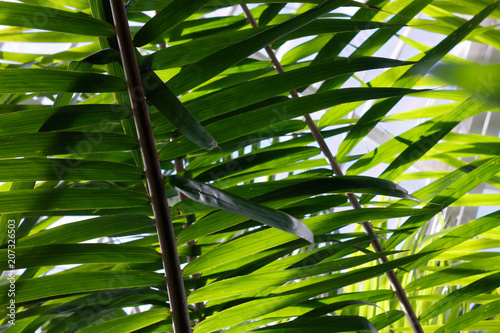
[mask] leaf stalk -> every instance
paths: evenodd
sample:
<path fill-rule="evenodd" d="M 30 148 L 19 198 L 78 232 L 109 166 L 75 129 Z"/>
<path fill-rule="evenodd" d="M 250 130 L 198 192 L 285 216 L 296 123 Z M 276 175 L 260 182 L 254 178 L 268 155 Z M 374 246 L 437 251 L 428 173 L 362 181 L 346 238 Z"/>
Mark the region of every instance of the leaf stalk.
<path fill-rule="evenodd" d="M 145 95 L 142 84 L 140 73 L 130 32 L 124 0 L 110 0 L 115 27 L 132 108 L 142 157 L 144 165 L 158 236 L 161 251 L 161 255 L 166 277 L 166 283 L 174 329 L 175 333 L 188 333 L 192 331 L 184 286 L 183 277 L 177 250 L 176 242 L 159 159 L 154 138 Z"/>

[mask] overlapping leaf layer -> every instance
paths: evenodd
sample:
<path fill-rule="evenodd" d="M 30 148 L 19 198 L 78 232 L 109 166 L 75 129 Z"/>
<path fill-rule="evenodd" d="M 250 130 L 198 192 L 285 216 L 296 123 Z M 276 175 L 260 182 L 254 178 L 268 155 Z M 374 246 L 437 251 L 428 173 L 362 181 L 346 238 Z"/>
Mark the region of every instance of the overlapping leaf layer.
<path fill-rule="evenodd" d="M 130 0 L 127 9 L 174 224 L 193 326 L 196 333 L 265 331 L 270 332 L 412 332 L 384 274 L 395 269 L 426 332 L 500 331 L 500 269 L 497 250 L 500 246 L 499 207 L 500 140 L 495 136 L 451 132 L 460 123 L 498 111 L 498 65 L 480 66 L 449 54 L 455 47 L 469 40 L 497 51 L 500 47 L 500 33 L 490 21 L 500 19 L 499 1 L 452 0 L 284 1 Z M 167 332 L 173 330 L 159 249 L 127 88 L 108 0 L 25 0 L 18 2 L 0 1 L 0 43 L 7 47 L 0 54 L 0 264 L 4 271 L 0 294 L 2 332 Z M 322 133 L 346 171 L 346 176 L 336 178 L 301 117 L 321 110 L 314 116 Z M 492 206 L 487 213 L 466 217 L 465 224 L 456 225 L 456 207 Z M 286 73 L 277 75 L 269 59 L 258 52 L 268 45 L 277 50 Z M 401 29 L 437 33 L 440 42 L 424 46 Z M 389 56 L 397 37 L 415 52 L 403 61 Z M 363 145 L 385 128 L 392 134 L 370 150 Z M 261 26 L 253 29 L 239 8 L 246 3 Z M 348 205 L 345 193 L 356 193 L 364 208 L 355 210 Z M 371 221 L 378 235 L 365 235 L 357 223 Z M 369 242 L 378 237 L 387 251 L 376 254 Z M 414 107 L 412 103 L 427 98 L 439 100 L 434 106 Z M 15 326 L 7 315 L 13 298 L 16 306 Z M 33 43 L 46 43 L 43 51 L 28 52 Z M 9 295 L 11 275 L 16 275 L 15 297 Z M 436 89 L 459 84 L 464 90 Z M 300 98 L 290 99 L 289 90 L 298 90 Z M 440 168 L 425 170 L 420 166 L 432 164 Z M 380 264 L 378 260 L 386 255 L 390 262 Z M 22 45 L 17 53 L 11 46 Z"/>

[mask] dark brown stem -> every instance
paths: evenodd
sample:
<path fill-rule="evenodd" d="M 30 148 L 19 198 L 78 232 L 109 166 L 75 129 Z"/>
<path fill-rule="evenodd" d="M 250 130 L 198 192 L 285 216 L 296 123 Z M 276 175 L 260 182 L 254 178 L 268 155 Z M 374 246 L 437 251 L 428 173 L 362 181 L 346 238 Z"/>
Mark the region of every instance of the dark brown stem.
<path fill-rule="evenodd" d="M 385 273 L 399 301 L 412 328 L 415 333 L 424 333 L 419 321 L 395 272 L 391 270 Z M 324 139 L 320 131 L 308 113 L 304 116 L 305 121 L 318 145 L 325 156 L 336 176 L 342 176 L 344 175 L 336 159 L 331 152 Z M 284 73 L 284 69 L 276 57 L 272 48 L 268 45 L 265 50 L 278 73 Z M 249 22 L 254 28 L 258 27 L 256 20 L 246 5 L 242 4 L 241 6 Z M 347 193 L 347 197 L 354 209 L 360 209 L 362 208 L 356 197 L 351 193 Z M 361 224 L 366 234 L 371 235 L 376 235 L 376 234 L 370 222 L 362 222 Z M 383 252 L 384 249 L 379 240 L 376 238 L 371 241 L 373 247 L 376 252 Z M 290 95 L 294 98 L 300 98 L 296 90 L 291 90 Z M 385 256 L 378 260 L 382 263 L 390 262 L 388 258 Z"/>
<path fill-rule="evenodd" d="M 157 152 L 138 65 L 128 23 L 126 11 L 123 0 L 110 0 L 119 46 L 136 127 L 141 153 L 145 168 L 146 177 L 160 245 L 161 255 L 166 277 L 166 283 L 169 299 L 174 332 L 179 333 L 188 333 L 192 331 L 184 286 L 182 272 L 177 251 L 176 242 L 162 175 L 158 153 Z"/>

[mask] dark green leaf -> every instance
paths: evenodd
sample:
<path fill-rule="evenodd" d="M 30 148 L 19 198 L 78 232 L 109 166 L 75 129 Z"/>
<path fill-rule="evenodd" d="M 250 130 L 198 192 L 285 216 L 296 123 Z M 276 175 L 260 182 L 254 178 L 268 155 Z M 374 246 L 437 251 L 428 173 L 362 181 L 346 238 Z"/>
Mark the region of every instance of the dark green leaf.
<path fill-rule="evenodd" d="M 84 58 L 81 62 L 86 62 L 92 64 L 106 64 L 114 62 L 118 62 L 122 59 L 120 57 L 120 53 L 118 50 L 111 48 L 106 48 L 108 49 L 103 49 Z"/>
<path fill-rule="evenodd" d="M 151 249 L 143 247 L 136 247 L 124 245 L 106 244 L 57 244 L 53 245 L 17 246 L 15 250 L 16 257 L 15 264 L 15 268 L 28 268 L 46 266 L 73 264 L 98 263 L 114 263 L 155 262 L 159 260 L 159 254 L 155 251 Z M 6 260 L 0 266 L 2 270 L 10 270 Z M 8 253 L 8 249 L 0 249 L 0 254 L 7 258 Z"/>
<path fill-rule="evenodd" d="M 164 280 L 159 274 L 151 272 L 145 271 L 121 270 L 123 271 L 109 271 L 66 273 L 62 273 L 46 276 L 20 280 L 16 281 L 16 304 L 20 304 L 27 301 L 51 298 L 55 298 L 87 292 L 102 290 L 107 290 L 140 287 L 147 287 L 164 285 Z M 9 284 L 5 284 L 0 287 L 1 294 L 0 299 L 0 304 L 9 304 L 8 292 Z"/>
<path fill-rule="evenodd" d="M 73 159 L 20 159 L 0 160 L 0 181 L 38 181 L 47 180 L 102 181 L 141 181 L 142 170 L 134 166 L 110 162 L 81 160 Z"/>
<path fill-rule="evenodd" d="M 84 156 L 92 153 L 113 152 L 117 152 L 135 149 L 139 146 L 135 139 L 128 136 L 115 134 L 96 132 L 50 132 L 46 133 L 26 133 L 0 136 L 0 141 L 2 145 L 0 152 L 0 159 L 23 157 L 38 157 L 43 156 L 73 154 L 78 157 Z"/>
<path fill-rule="evenodd" d="M 134 37 L 134 44 L 139 47 L 149 43 L 162 34 L 170 30 L 193 14 L 211 0 L 192 0 L 187 2 L 183 0 L 174 0 L 152 18 L 138 31 Z"/>
<path fill-rule="evenodd" d="M 220 209 L 247 217 L 269 225 L 302 238 L 314 245 L 314 236 L 310 229 L 299 220 L 287 214 L 252 202 L 219 189 L 184 177 L 176 176 L 172 176 L 168 178 L 171 183 L 188 197 L 203 204 Z"/>
<path fill-rule="evenodd" d="M 285 6 L 287 4 L 269 4 L 267 8 L 263 11 L 259 18 L 258 23 L 260 26 L 264 26 L 268 24 L 272 19 L 274 19 Z"/>
<path fill-rule="evenodd" d="M 377 330 L 381 330 L 396 321 L 404 317 L 404 312 L 399 310 L 390 310 L 385 313 L 380 314 L 374 317 L 370 318 L 370 322 L 375 326 Z"/>
<path fill-rule="evenodd" d="M 69 129 L 74 128 L 89 127 L 106 132 L 111 126 L 109 122 L 127 119 L 132 116 L 131 110 L 124 106 L 101 104 L 83 104 L 79 105 L 70 105 L 48 108 L 41 108 L 31 109 L 3 114 L 0 114 L 0 122 L 2 125 L 0 129 L 0 134 L 27 133 L 44 132 Z M 61 98 L 69 97 L 70 102 L 73 93 L 63 93 L 58 96 L 55 105 L 61 101 Z M 60 98 L 61 95 L 67 95 Z"/>
<path fill-rule="evenodd" d="M 18 246 L 30 246 L 50 244 L 69 243 L 77 243 L 108 236 L 109 237 L 124 234 L 131 234 L 136 233 L 146 228 L 150 228 L 154 227 L 154 221 L 145 215 L 133 214 L 117 214 L 110 216 L 93 218 L 81 221 L 64 224 L 50 229 L 35 233 L 17 240 Z"/>
<path fill-rule="evenodd" d="M 351 59 L 337 59 L 296 69 L 277 75 L 260 78 L 240 84 L 194 100 L 186 102 L 187 107 L 193 112 L 200 121 L 202 121 L 257 102 L 285 93 L 293 89 L 297 89 L 331 77 L 357 71 L 389 67 L 404 66 L 412 63 L 374 57 L 359 57 Z M 168 126 L 161 129 L 166 131 L 170 129 Z"/>
<path fill-rule="evenodd" d="M 272 229 L 263 230 L 250 234 L 244 236 L 219 246 L 210 251 L 207 255 L 203 255 L 194 260 L 184 268 L 185 274 L 193 274 L 207 270 L 211 270 L 218 267 L 223 267 L 231 262 L 240 260 L 245 257 L 295 240 L 292 235 L 280 233 L 276 229 Z M 306 220 L 309 227 L 316 235 L 320 235 L 331 232 L 351 223 L 406 216 L 415 215 L 420 216 L 430 211 L 426 209 L 394 209 L 366 208 L 364 209 L 343 211 L 311 217 Z M 194 239 L 194 232 L 190 233 L 190 228 L 202 223 L 197 222 L 181 234 L 179 238 L 179 242 L 183 242 Z M 211 224 L 206 224 L 193 230 L 200 234 L 204 235 L 211 226 Z M 231 226 L 232 221 L 222 221 L 222 224 L 230 224 Z M 434 212 L 438 211 L 434 208 Z"/>
<path fill-rule="evenodd" d="M 49 69 L 2 69 L 0 72 L 0 81 L 4 83 L 0 87 L 0 93 L 15 93 L 38 92 L 58 93 L 63 92 L 107 92 L 126 91 L 126 82 L 114 76 L 80 72 L 55 70 Z"/>
<path fill-rule="evenodd" d="M 150 202 L 146 195 L 137 192 L 118 190 L 77 188 L 63 188 L 59 189 L 49 189 L 23 190 L 4 192 L 0 192 L 0 213 L 33 212 L 51 212 L 78 210 L 89 210 L 97 212 L 101 209 L 137 208 L 144 208 L 149 206 Z"/>
<path fill-rule="evenodd" d="M 45 30 L 49 30 L 73 34 L 95 36 L 105 36 L 110 37 L 114 35 L 114 27 L 108 23 L 101 21 L 80 13 L 72 13 L 65 10 L 60 10 L 53 8 L 19 3 L 7 2 L 0 2 L 0 24 L 5 25 Z"/>
<path fill-rule="evenodd" d="M 217 147 L 217 143 L 189 111 L 170 90 L 156 74 L 151 69 L 147 68 L 141 76 L 147 99 L 182 133 L 193 142 L 203 148 L 210 150 Z"/>

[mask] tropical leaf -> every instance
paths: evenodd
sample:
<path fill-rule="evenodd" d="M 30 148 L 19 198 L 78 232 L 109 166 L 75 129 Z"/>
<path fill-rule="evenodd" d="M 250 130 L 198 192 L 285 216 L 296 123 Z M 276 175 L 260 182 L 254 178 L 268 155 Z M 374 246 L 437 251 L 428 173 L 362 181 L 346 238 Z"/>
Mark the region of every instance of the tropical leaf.
<path fill-rule="evenodd" d="M 72 295 L 99 290 L 105 290 L 127 288 L 146 286 L 157 286 L 162 284 L 163 279 L 157 274 L 151 272 L 141 271 L 118 272 L 114 271 L 105 271 L 103 272 L 85 272 L 58 274 L 51 276 L 47 276 L 16 281 L 17 289 L 23 292 L 18 294 L 16 301 L 20 303 L 36 300 L 61 297 L 65 295 Z M 10 302 L 7 296 L 9 285 L 3 285 L 1 288 L 5 295 L 0 298 L 0 303 L 5 305 Z M 78 286 L 74 283 L 78 280 Z"/>
<path fill-rule="evenodd" d="M 141 76 L 147 98 L 177 129 L 192 141 L 202 147 L 209 150 L 217 147 L 217 143 L 189 111 L 177 98 L 156 74 L 150 69 L 146 69 Z"/>
<path fill-rule="evenodd" d="M 114 31 L 113 27 L 105 22 L 100 21 L 82 14 L 74 13 L 49 7 L 37 6 L 27 4 L 7 2 L 2 2 L 0 5 L 0 23 L 3 25 L 49 30 L 80 35 L 101 36 L 105 36 L 109 37 L 114 35 Z"/>
<path fill-rule="evenodd" d="M 500 40 L 494 19 L 500 18 L 499 0 L 457 0 L 279 1 L 132 0 L 126 3 L 121 0 L 22 0 L 0 2 L 0 213 L 0 254 L 3 258 L 0 288 L 0 332 L 11 332 L 233 332 L 268 331 L 287 332 L 346 331 L 391 332 L 498 331 L 499 319 L 499 166 L 498 110 L 495 56 Z M 322 149 L 317 146 L 321 134 L 345 176 L 335 177 Z M 408 304 L 400 303 L 386 277 L 387 273 L 407 291 Z M 136 91 L 145 90 L 142 112 L 136 112 Z M 310 116 L 321 132 L 310 131 L 301 116 Z M 362 230 L 368 223 L 374 227 L 368 236 Z M 349 200 L 361 203 L 350 209 Z"/>
<path fill-rule="evenodd" d="M 156 252 L 142 247 L 121 247 L 109 244 L 60 244 L 56 245 L 50 245 L 30 247 L 16 247 L 16 267 L 25 268 L 71 264 L 94 263 L 121 263 L 144 262 L 155 262 L 158 258 Z M 4 252 L 5 257 L 9 254 L 7 249 L 2 249 L 0 252 Z M 1 269 L 8 270 L 7 261 Z"/>
<path fill-rule="evenodd" d="M 262 206 L 213 187 L 190 179 L 178 176 L 171 176 L 168 181 L 188 197 L 203 204 L 230 212 L 242 215 L 248 218 L 251 218 L 302 238 L 314 245 L 314 237 L 309 228 L 300 221 L 285 213 Z"/>
<path fill-rule="evenodd" d="M 446 324 L 439 328 L 436 333 L 446 332 L 444 331 L 448 330 L 452 331 L 459 330 L 470 327 L 472 323 L 473 324 L 478 322 L 484 319 L 489 318 L 499 313 L 500 307 L 499 309 L 500 301 L 485 304 L 461 316 Z"/>
<path fill-rule="evenodd" d="M 65 92 L 109 92 L 122 91 L 126 89 L 126 84 L 119 78 L 92 73 L 83 73 L 43 69 L 3 69 L 0 74 L 0 79 L 6 82 L 0 89 L 0 93 L 5 93 L 44 92 L 50 93 Z"/>
<path fill-rule="evenodd" d="M 84 329 L 78 332 L 84 333 L 99 332 L 123 332 L 123 333 L 141 329 L 147 327 L 164 320 L 168 316 L 168 312 L 164 309 L 159 308 L 157 309 L 152 309 L 145 312 L 139 313 L 132 315 L 108 321 L 107 322 L 88 327 Z"/>
<path fill-rule="evenodd" d="M 134 44 L 137 46 L 142 46 L 152 41 L 161 34 L 164 33 L 173 28 L 193 14 L 205 5 L 209 0 L 198 0 L 189 2 L 187 6 L 185 2 L 179 1 L 172 1 L 161 11 L 146 23 L 136 34 L 134 38 Z"/>

